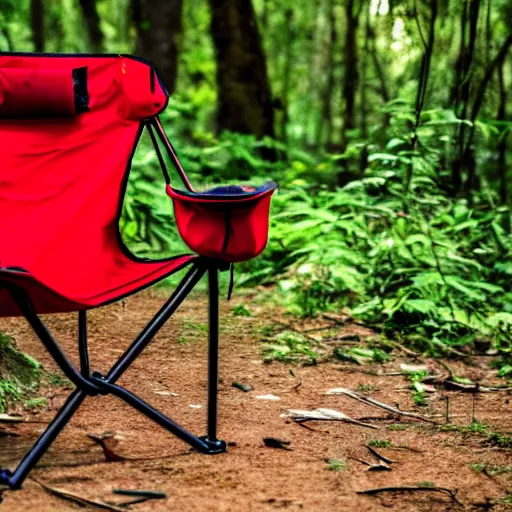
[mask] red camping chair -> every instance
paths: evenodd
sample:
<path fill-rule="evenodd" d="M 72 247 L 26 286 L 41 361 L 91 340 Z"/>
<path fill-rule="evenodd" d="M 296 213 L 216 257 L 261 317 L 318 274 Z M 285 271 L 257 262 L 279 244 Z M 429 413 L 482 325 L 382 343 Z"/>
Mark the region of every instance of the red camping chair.
<path fill-rule="evenodd" d="M 252 258 L 264 249 L 267 239 L 269 203 L 276 186 L 272 182 L 260 188 L 227 186 L 200 193 L 193 190 L 157 117 L 167 107 L 168 95 L 153 67 L 149 63 L 133 57 L 118 55 L 47 55 L 0 53 L 0 317 L 23 315 L 64 373 L 76 387 L 58 414 L 14 471 L 0 471 L 0 484 L 17 489 L 88 395 L 115 395 L 201 452 L 211 454 L 225 452 L 226 444 L 217 438 L 218 324 L 218 273 L 234 262 Z M 116 383 L 206 272 L 209 279 L 209 328 L 207 436 L 199 437 L 189 432 L 139 398 Z M 144 128 L 148 130 L 157 152 L 181 236 L 196 253 L 159 260 L 140 259 L 133 255 L 123 243 L 118 225 L 133 155 Z M 105 376 L 89 370 L 86 310 L 113 302 L 144 289 L 186 266 L 191 267 L 172 295 Z M 79 372 L 68 360 L 38 314 L 78 311 Z M 186 191 L 172 189 L 158 141 L 163 144 L 184 184 Z"/>

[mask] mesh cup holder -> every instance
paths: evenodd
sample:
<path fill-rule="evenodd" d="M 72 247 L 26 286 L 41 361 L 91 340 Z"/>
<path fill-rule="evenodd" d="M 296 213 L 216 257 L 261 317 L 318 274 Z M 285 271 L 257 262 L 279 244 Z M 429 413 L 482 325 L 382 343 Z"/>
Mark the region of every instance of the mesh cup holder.
<path fill-rule="evenodd" d="M 189 248 L 199 255 L 214 258 L 233 263 L 252 259 L 262 252 L 267 244 L 269 221 L 270 198 L 278 186 L 274 182 L 270 182 L 258 188 L 237 186 L 222 186 L 203 192 L 186 192 L 167 187 L 167 193 L 172 198 L 176 221 L 180 235 Z"/>

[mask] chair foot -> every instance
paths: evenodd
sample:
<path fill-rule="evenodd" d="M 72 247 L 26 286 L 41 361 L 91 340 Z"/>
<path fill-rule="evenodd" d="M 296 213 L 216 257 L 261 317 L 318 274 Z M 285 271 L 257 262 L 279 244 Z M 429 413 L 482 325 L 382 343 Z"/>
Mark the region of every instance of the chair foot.
<path fill-rule="evenodd" d="M 203 436 L 199 438 L 208 445 L 208 451 L 204 453 L 212 455 L 223 453 L 227 451 L 227 446 L 225 441 L 219 440 L 210 440 L 207 436 Z"/>
<path fill-rule="evenodd" d="M 11 471 L 7 469 L 1 469 L 0 472 L 0 485 L 2 486 L 6 486 L 12 489 L 13 487 L 11 477 L 13 476 Z"/>

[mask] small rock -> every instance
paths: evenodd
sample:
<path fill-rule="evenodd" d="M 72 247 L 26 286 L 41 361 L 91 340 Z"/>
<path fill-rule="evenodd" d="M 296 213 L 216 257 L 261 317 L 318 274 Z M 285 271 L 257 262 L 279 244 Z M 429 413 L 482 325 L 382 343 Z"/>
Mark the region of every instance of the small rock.
<path fill-rule="evenodd" d="M 253 387 L 251 385 L 238 382 L 239 381 L 233 381 L 232 384 L 232 386 L 241 390 L 245 392 L 249 392 L 249 391 L 253 390 Z"/>
<path fill-rule="evenodd" d="M 274 395 L 269 394 L 267 395 L 262 395 L 256 396 L 256 399 L 263 400 L 276 401 L 281 400 L 281 398 Z"/>

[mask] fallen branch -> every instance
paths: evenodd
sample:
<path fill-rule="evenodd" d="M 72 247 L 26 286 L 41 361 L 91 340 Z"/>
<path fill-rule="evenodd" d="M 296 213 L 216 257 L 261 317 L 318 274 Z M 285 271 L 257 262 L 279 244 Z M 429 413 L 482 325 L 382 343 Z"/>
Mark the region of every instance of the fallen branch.
<path fill-rule="evenodd" d="M 444 386 L 449 389 L 456 389 L 461 391 L 474 393 L 477 392 L 488 392 L 507 391 L 511 391 L 512 387 L 506 386 L 483 386 L 478 383 L 470 384 L 464 384 L 451 380 L 447 380 L 444 382 Z"/>
<path fill-rule="evenodd" d="M 125 512 L 125 509 L 112 505 L 94 500 L 89 499 L 70 492 L 62 489 L 54 488 L 50 487 L 43 483 L 33 478 L 30 479 L 41 486 L 47 493 L 62 499 L 76 503 L 82 506 L 91 506 L 106 510 L 113 512 Z"/>
<path fill-rule="evenodd" d="M 382 455 L 369 445 L 366 445 L 367 448 L 370 452 L 373 455 L 379 460 L 386 463 L 387 464 L 392 464 L 395 462 Z"/>
<path fill-rule="evenodd" d="M 115 494 L 133 497 L 145 498 L 150 499 L 167 499 L 167 494 L 161 491 L 141 490 L 122 489 L 114 488 L 112 492 Z"/>
<path fill-rule="evenodd" d="M 24 422 L 24 418 L 17 416 L 12 416 L 7 414 L 1 413 L 0 414 L 0 423 L 19 423 Z"/>
<path fill-rule="evenodd" d="M 325 395 L 343 394 L 349 397 L 362 402 L 368 405 L 375 406 L 401 416 L 409 417 L 414 418 L 418 420 L 438 425 L 439 424 L 435 421 L 422 415 L 410 412 L 402 411 L 398 409 L 360 394 L 349 390 L 345 388 L 335 388 L 328 391 Z"/>
<path fill-rule="evenodd" d="M 357 458 L 352 456 L 348 456 L 348 459 L 350 459 L 358 462 L 364 465 L 371 467 L 372 465 L 372 464 L 362 459 Z"/>
<path fill-rule="evenodd" d="M 443 493 L 448 494 L 453 501 L 459 505 L 464 505 L 456 498 L 456 492 L 446 488 L 440 487 L 404 486 L 395 486 L 391 487 L 385 487 L 381 488 L 371 489 L 360 491 L 356 491 L 357 494 L 374 495 L 385 492 L 439 492 Z"/>
<path fill-rule="evenodd" d="M 307 410 L 289 410 L 286 412 L 286 416 L 291 418 L 294 422 L 302 423 L 308 421 L 341 421 L 358 425 L 364 427 L 375 429 L 379 427 L 353 419 L 341 412 L 333 409 L 319 408 L 311 411 Z"/>

